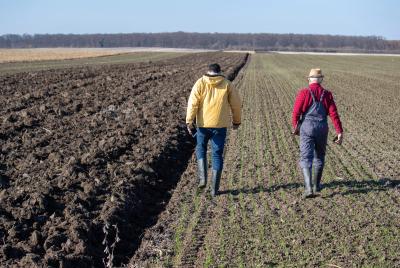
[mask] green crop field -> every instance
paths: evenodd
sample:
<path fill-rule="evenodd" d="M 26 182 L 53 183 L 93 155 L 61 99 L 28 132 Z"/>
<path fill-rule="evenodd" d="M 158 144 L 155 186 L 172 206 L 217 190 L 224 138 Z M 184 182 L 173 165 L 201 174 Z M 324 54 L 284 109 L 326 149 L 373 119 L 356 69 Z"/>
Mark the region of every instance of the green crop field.
<path fill-rule="evenodd" d="M 400 58 L 390 57 L 254 54 L 235 83 L 243 98 L 243 123 L 237 132 L 231 130 L 225 157 L 225 166 L 221 186 L 222 194 L 214 200 L 196 189 L 196 165 L 193 157 L 175 190 L 170 202 L 154 227 L 147 231 L 132 263 L 141 265 L 169 267 L 384 267 L 398 267 L 400 263 L 400 186 L 400 144 L 397 139 L 400 128 Z M 324 86 L 333 92 L 345 130 L 345 141 L 342 147 L 329 142 L 327 160 L 323 179 L 324 189 L 318 198 L 302 200 L 303 183 L 298 167 L 299 139 L 291 135 L 291 113 L 296 92 L 307 85 L 306 76 L 311 67 L 321 67 L 325 74 Z M 334 136 L 333 127 L 330 123 L 330 142 Z"/>

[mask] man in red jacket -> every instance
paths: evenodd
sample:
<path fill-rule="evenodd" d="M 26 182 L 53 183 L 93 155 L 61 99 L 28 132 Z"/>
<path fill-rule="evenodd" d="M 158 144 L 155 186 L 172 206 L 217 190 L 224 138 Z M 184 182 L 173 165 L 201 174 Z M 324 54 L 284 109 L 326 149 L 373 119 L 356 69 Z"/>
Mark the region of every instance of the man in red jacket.
<path fill-rule="evenodd" d="M 300 135 L 300 164 L 304 178 L 305 184 L 304 198 L 312 197 L 314 193 L 318 193 L 321 189 L 321 181 L 324 164 L 328 133 L 328 129 L 327 116 L 330 116 L 336 130 L 337 136 L 334 143 L 342 144 L 343 138 L 343 131 L 342 126 L 333 97 L 332 93 L 321 86 L 323 77 L 321 69 L 311 69 L 310 73 L 308 77 L 309 83 L 308 87 L 300 90 L 296 98 L 292 115 L 293 134 Z M 312 168 L 314 166 L 314 174 L 311 180 Z"/>

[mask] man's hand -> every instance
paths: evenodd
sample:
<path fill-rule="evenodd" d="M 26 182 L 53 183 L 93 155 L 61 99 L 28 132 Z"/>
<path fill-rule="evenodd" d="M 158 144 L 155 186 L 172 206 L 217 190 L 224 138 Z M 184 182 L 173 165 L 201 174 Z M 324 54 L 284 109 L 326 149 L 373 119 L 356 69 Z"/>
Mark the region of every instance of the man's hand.
<path fill-rule="evenodd" d="M 341 145 L 343 141 L 343 133 L 339 133 L 336 138 L 334 142 L 339 145 Z"/>
<path fill-rule="evenodd" d="M 192 130 L 194 127 L 193 123 L 187 123 L 187 128 L 188 132 L 192 137 L 193 135 Z"/>
<path fill-rule="evenodd" d="M 291 134 L 292 132 L 292 136 L 293 135 L 299 136 L 300 134 L 300 123 L 299 121 L 296 125 L 296 127 L 292 130 Z"/>
<path fill-rule="evenodd" d="M 232 129 L 235 130 L 237 130 L 239 128 L 240 124 L 237 124 L 233 123 L 232 125 Z"/>

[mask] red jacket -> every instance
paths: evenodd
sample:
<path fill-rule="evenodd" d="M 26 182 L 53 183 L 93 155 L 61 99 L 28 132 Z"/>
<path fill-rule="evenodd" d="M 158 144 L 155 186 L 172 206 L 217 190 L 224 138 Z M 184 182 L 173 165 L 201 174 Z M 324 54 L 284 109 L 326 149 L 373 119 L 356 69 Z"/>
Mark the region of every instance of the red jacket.
<path fill-rule="evenodd" d="M 309 84 L 309 86 L 315 97 L 318 102 L 324 89 L 325 91 L 325 93 L 322 102 L 326 110 L 328 115 L 329 115 L 338 134 L 343 132 L 342 126 L 333 96 L 331 92 L 323 88 L 320 84 L 316 83 Z M 293 128 L 296 128 L 298 122 L 302 114 L 306 113 L 309 108 L 312 104 L 312 97 L 307 88 L 302 88 L 298 93 L 294 105 L 292 116 L 292 122 Z"/>

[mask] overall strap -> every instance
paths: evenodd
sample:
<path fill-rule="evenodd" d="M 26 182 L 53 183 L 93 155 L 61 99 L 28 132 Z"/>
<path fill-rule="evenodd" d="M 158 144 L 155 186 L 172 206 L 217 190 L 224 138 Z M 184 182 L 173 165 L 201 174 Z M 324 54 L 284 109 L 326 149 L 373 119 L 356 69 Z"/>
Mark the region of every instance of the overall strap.
<path fill-rule="evenodd" d="M 314 95 L 309 87 L 308 86 L 308 91 L 309 91 L 312 97 L 314 103 L 315 102 L 316 102 L 315 96 Z M 325 90 L 323 90 L 322 94 L 321 94 L 319 102 L 322 102 L 325 92 Z"/>
<path fill-rule="evenodd" d="M 323 90 L 323 91 L 320 98 L 320 102 L 322 102 L 325 92 L 325 90 Z"/>
<path fill-rule="evenodd" d="M 310 88 L 311 87 L 308 87 L 308 91 L 309 91 L 312 97 L 314 103 L 315 101 L 316 103 L 315 97 Z"/>

